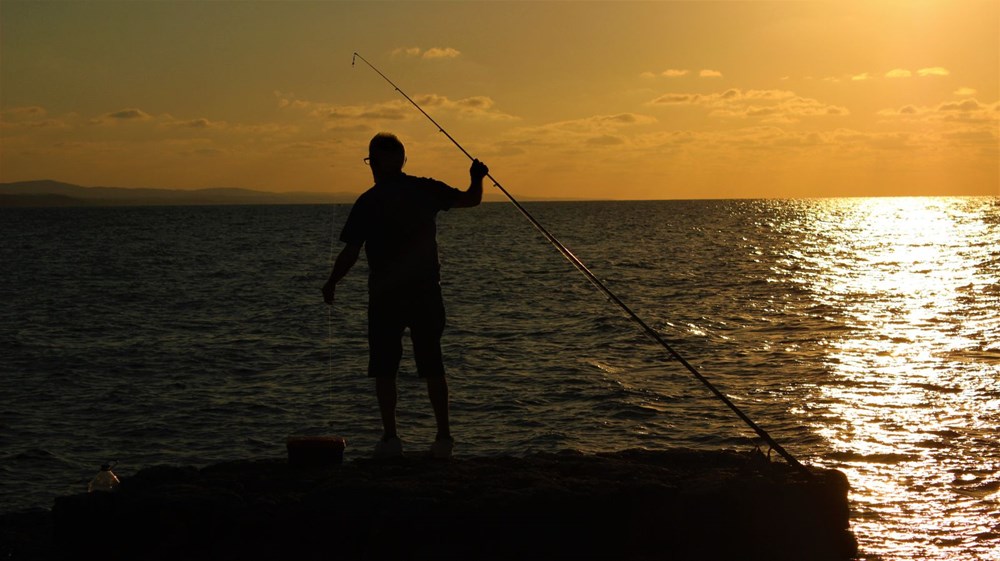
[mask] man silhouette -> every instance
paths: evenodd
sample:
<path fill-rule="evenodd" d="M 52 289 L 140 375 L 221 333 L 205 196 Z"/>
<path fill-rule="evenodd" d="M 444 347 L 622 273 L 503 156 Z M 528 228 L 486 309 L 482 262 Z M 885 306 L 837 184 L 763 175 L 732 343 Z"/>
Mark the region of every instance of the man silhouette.
<path fill-rule="evenodd" d="M 455 443 L 450 433 L 448 387 L 445 375 L 440 342 L 445 324 L 445 314 L 440 286 L 440 269 L 436 238 L 436 216 L 439 211 L 480 205 L 484 180 L 489 168 L 475 159 L 470 168 L 470 185 L 464 192 L 433 179 L 413 177 L 404 173 L 405 149 L 397 136 L 380 132 L 369 142 L 369 157 L 364 159 L 371 169 L 375 185 L 360 196 L 352 208 L 340 236 L 345 245 L 336 259 L 330 276 L 322 290 L 325 302 L 333 305 L 336 285 L 353 266 L 363 245 L 370 270 L 368 318 L 369 358 L 368 376 L 375 379 L 376 393 L 384 432 L 375 449 L 375 457 L 402 456 L 402 443 L 397 434 L 396 421 L 397 388 L 396 377 L 402 353 L 402 334 L 409 327 L 418 375 L 425 379 L 437 426 L 437 435 L 430 449 L 434 457 L 449 458 Z"/>

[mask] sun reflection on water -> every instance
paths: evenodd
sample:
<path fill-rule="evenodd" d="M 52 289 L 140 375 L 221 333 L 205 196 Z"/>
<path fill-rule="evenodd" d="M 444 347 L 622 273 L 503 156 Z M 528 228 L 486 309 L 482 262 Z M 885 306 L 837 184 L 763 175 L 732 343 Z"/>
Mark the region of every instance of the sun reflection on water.
<path fill-rule="evenodd" d="M 828 415 L 814 427 L 834 451 L 819 462 L 846 472 L 852 484 L 853 526 L 866 555 L 880 559 L 1000 559 L 1000 454 L 997 443 L 1000 407 L 1000 210 L 993 199 L 902 198 L 830 200 L 814 219 L 830 225 L 802 245 L 798 281 L 840 316 L 845 328 L 823 341 L 826 365 L 833 381 L 820 387 L 818 398 Z"/>

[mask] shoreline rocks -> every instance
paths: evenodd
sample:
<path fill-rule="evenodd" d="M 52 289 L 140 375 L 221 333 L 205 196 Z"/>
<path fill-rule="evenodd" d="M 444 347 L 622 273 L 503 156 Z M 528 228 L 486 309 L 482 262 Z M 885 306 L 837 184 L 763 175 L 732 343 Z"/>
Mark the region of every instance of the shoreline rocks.
<path fill-rule="evenodd" d="M 569 451 L 520 457 L 457 457 L 445 462 L 418 455 L 387 461 L 361 459 L 326 467 L 293 467 L 284 459 L 227 462 L 203 468 L 159 466 L 145 469 L 122 481 L 119 491 L 58 497 L 50 514 L 51 548 L 35 543 L 38 559 L 303 559 L 624 559 L 852 560 L 857 554 L 857 544 L 849 528 L 848 483 L 842 472 L 810 468 L 811 478 L 783 463 L 771 463 L 757 453 L 628 450 L 594 455 Z M 10 559 L 29 559 L 31 544 L 10 544 Z"/>

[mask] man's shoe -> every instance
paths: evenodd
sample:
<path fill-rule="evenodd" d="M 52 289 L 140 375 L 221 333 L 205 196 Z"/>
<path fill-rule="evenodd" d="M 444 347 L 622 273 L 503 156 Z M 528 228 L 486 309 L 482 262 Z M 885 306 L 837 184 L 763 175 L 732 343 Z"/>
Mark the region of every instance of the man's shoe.
<path fill-rule="evenodd" d="M 402 447 L 402 441 L 397 437 L 390 437 L 392 438 L 379 440 L 376 445 L 373 456 L 377 459 L 397 458 L 403 456 Z"/>
<path fill-rule="evenodd" d="M 440 459 L 447 459 L 451 457 L 452 452 L 454 445 L 454 438 L 450 437 L 439 439 L 431 445 L 431 454 L 433 458 Z"/>

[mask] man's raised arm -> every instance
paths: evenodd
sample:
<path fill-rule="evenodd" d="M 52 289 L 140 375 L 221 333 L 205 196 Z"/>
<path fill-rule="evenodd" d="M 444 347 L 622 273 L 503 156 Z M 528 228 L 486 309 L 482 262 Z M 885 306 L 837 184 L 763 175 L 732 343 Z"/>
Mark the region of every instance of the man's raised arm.
<path fill-rule="evenodd" d="M 489 172 L 488 167 L 478 160 L 474 160 L 469 170 L 470 176 L 470 187 L 465 191 L 460 193 L 452 207 L 461 208 L 473 207 L 479 205 L 482 199 L 483 189 L 483 179 Z"/>

